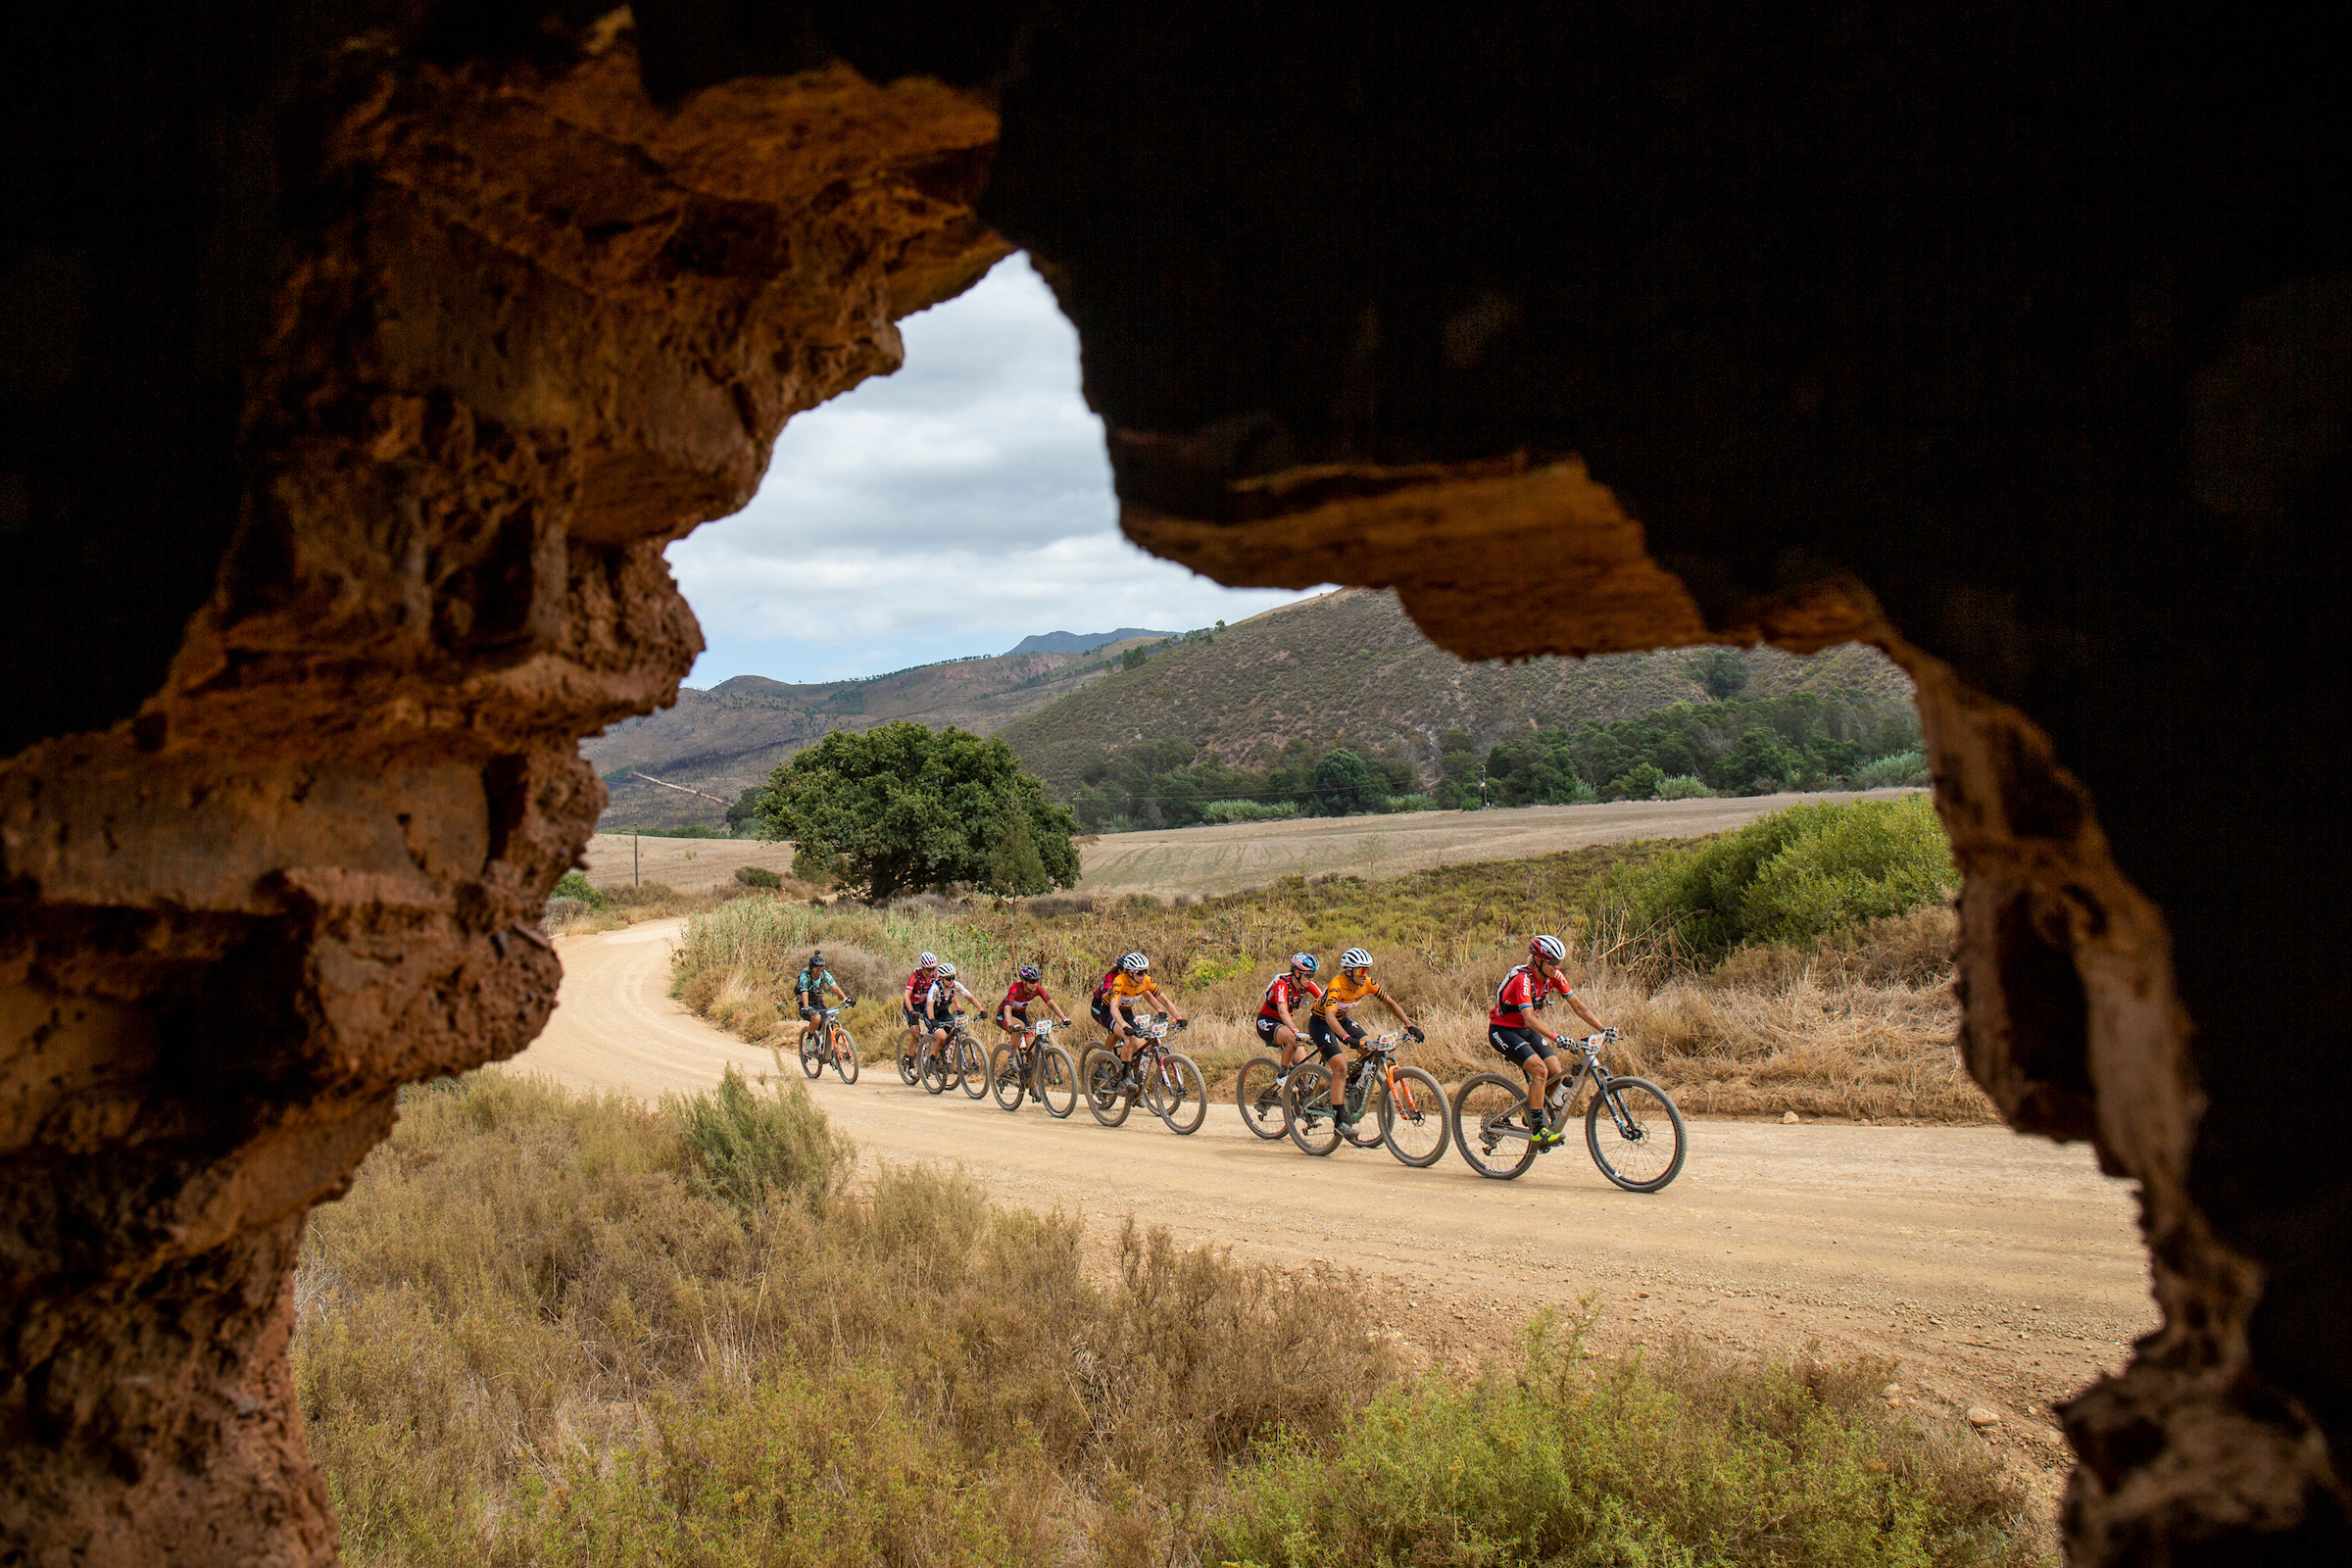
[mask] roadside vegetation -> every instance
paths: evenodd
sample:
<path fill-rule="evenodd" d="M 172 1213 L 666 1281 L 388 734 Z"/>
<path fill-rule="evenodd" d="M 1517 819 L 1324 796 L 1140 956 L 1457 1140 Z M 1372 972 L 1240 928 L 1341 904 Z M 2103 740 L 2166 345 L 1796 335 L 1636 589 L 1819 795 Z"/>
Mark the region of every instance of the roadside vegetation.
<path fill-rule="evenodd" d="M 780 1044 L 798 1034 L 788 993 L 810 945 L 821 943 L 849 993 L 885 1004 L 845 1015 L 863 1047 L 879 1051 L 894 1033 L 895 996 L 914 952 L 934 950 L 999 988 L 1020 961 L 1039 962 L 1051 987 L 1074 1016 L 1113 956 L 1140 948 L 1195 1022 L 1185 1047 L 1216 1087 L 1260 1049 L 1250 1024 L 1266 982 L 1297 948 L 1333 962 L 1340 949 L 1360 944 L 1375 954 L 1377 978 L 1422 1021 L 1431 1038 L 1407 1055 L 1450 1083 L 1493 1066 L 1484 1027 L 1491 993 L 1539 930 L 1569 940 L 1578 990 L 1625 1033 L 1611 1065 L 1664 1083 L 1689 1111 L 1979 1124 L 1999 1119 L 1951 1048 L 1959 1022 L 1950 965 L 1956 875 L 1940 829 L 1925 798 L 1796 808 L 1713 839 L 1597 846 L 1527 860 L 1471 863 L 1383 880 L 1292 877 L 1253 892 L 1203 900 L 1061 897 L 961 904 L 925 896 L 878 908 L 745 898 L 692 918 L 676 954 L 676 993 L 690 1008 L 751 1040 Z"/>
<path fill-rule="evenodd" d="M 311 1216 L 297 1277 L 293 1367 L 310 1443 L 340 1511 L 345 1558 L 361 1568 L 519 1568 L 523 1565 L 1168 1564 L 1770 1563 L 1779 1568 L 2027 1564 L 2040 1536 L 1980 1439 L 1895 1412 L 1874 1396 L 1884 1365 L 1737 1363 L 1680 1345 L 1617 1362 L 1584 1354 L 1576 1326 L 1537 1320 L 1521 1358 L 1404 1377 L 1351 1280 L 1246 1265 L 1129 1225 L 1109 1251 L 1089 1251 L 1076 1217 L 997 1208 L 961 1177 L 883 1166 L 855 1181 L 856 1156 L 798 1082 L 757 1086 L 732 1075 L 713 1093 L 650 1106 L 485 1073 L 408 1093 L 395 1133 L 362 1167 L 348 1196 Z"/>

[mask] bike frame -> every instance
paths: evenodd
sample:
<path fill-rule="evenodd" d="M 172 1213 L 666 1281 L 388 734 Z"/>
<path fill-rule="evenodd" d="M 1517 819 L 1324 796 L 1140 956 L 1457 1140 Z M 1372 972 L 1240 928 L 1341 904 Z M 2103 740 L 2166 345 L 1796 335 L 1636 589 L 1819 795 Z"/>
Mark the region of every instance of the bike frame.
<path fill-rule="evenodd" d="M 1558 1111 L 1564 1117 L 1589 1077 L 1592 1081 L 1595 1094 L 1599 1095 L 1621 1136 L 1632 1140 L 1640 1136 L 1640 1130 L 1626 1112 L 1622 1102 L 1607 1089 L 1611 1076 L 1599 1054 L 1605 1037 L 1595 1033 L 1584 1039 L 1575 1071 L 1559 1080 L 1545 1108 Z M 1488 1129 L 1499 1139 L 1526 1141 L 1533 1135 L 1525 1129 L 1504 1125 Z"/>

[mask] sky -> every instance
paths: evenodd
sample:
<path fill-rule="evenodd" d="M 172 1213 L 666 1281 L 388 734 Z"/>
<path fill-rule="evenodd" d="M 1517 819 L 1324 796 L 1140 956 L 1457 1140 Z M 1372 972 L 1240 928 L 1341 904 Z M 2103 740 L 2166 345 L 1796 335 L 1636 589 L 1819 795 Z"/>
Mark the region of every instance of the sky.
<path fill-rule="evenodd" d="M 1081 398 L 1076 334 L 1024 256 L 1011 257 L 960 297 L 902 321 L 906 366 L 792 419 L 780 437 L 758 496 L 738 514 L 706 523 L 665 556 L 709 643 L 686 683 L 704 689 L 741 673 L 808 683 L 883 672 L 959 656 L 1004 653 L 1030 633 L 1105 631 L 1126 625 L 1180 631 L 1239 619 L 1310 593 L 1230 589 L 1139 551 L 1119 534 L 1102 425 Z"/>

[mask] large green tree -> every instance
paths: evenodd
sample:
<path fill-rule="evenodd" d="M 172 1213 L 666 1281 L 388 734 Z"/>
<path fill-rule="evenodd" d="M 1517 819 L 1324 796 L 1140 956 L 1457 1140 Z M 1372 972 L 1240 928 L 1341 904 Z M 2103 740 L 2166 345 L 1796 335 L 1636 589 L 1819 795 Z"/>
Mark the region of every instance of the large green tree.
<path fill-rule="evenodd" d="M 795 868 L 827 871 L 859 896 L 879 901 L 907 891 L 961 882 L 1005 895 L 1040 893 L 1076 884 L 1080 870 L 1071 811 L 1047 801 L 1039 781 L 1023 771 L 1009 746 L 951 727 L 935 732 L 915 723 L 893 722 L 863 732 L 836 731 L 774 771 L 757 801 L 763 838 L 792 840 L 798 847 Z"/>

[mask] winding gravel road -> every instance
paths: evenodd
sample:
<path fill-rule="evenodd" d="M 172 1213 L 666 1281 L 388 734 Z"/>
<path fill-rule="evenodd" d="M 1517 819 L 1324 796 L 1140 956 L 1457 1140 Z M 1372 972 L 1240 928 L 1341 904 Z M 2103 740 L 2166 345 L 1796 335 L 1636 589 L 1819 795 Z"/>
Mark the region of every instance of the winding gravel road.
<path fill-rule="evenodd" d="M 1069 1120 L 904 1088 L 886 1063 L 849 1087 L 829 1075 L 811 1090 L 870 1159 L 957 1164 L 1008 1203 L 1082 1210 L 1097 1236 L 1111 1237 L 1126 1214 L 1287 1267 L 1321 1263 L 1360 1271 L 1403 1354 L 1422 1363 L 1470 1357 L 1508 1343 L 1535 1305 L 1592 1298 L 1602 1317 L 1593 1339 L 1604 1351 L 1680 1335 L 1743 1352 L 1795 1350 L 1816 1340 L 1828 1353 L 1879 1355 L 1896 1363 L 1894 1397 L 1955 1412 L 1984 1405 L 2003 1415 L 1990 1437 L 2052 1496 L 2062 1449 L 2047 1406 L 2122 1361 L 2132 1338 L 2155 1327 L 2130 1186 L 2100 1176 L 2089 1152 L 1989 1129 L 1694 1120 L 1688 1169 L 1664 1194 L 1642 1197 L 1612 1189 L 1574 1142 L 1509 1185 L 1479 1179 L 1451 1151 L 1431 1170 L 1406 1170 L 1383 1152 L 1345 1151 L 1320 1161 L 1248 1134 L 1230 1103 L 1217 1105 L 1198 1135 L 1180 1139 L 1140 1111 L 1120 1130 L 1102 1129 L 1081 1110 Z M 691 1017 L 665 996 L 674 919 L 564 942 L 562 1003 L 545 1035 L 504 1070 L 542 1074 L 573 1088 L 650 1096 L 710 1086 L 729 1061 L 752 1074 L 774 1071 L 772 1057 Z"/>

